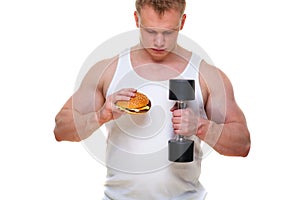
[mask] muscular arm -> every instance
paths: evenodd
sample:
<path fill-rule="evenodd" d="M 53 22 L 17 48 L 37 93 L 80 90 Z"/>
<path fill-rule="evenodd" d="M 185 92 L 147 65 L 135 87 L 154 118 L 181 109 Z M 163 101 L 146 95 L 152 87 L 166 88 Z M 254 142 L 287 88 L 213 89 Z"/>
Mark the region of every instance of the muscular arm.
<path fill-rule="evenodd" d="M 211 146 L 218 152 L 223 155 L 232 156 L 247 156 L 250 149 L 250 136 L 244 114 L 235 101 L 233 89 L 229 79 L 227 78 L 225 74 L 218 69 L 203 63 L 204 72 L 203 76 L 207 86 L 207 99 L 205 107 L 208 116 L 208 120 L 201 118 L 199 120 L 199 125 L 197 133 L 197 136 Z"/>
<path fill-rule="evenodd" d="M 247 156 L 250 148 L 250 137 L 245 118 L 243 113 L 236 103 L 231 83 L 224 73 L 203 61 L 200 66 L 200 83 L 203 96 L 204 109 L 205 109 L 207 115 L 207 119 L 200 116 L 191 109 L 172 109 L 173 115 L 172 119 L 174 131 L 177 134 L 188 136 L 197 135 L 200 139 L 204 141 L 222 155 L 235 156 Z"/>
<path fill-rule="evenodd" d="M 65 104 L 56 116 L 55 120 L 56 124 L 54 131 L 55 137 L 57 141 L 75 141 L 77 142 L 85 139 L 91 135 L 98 128 L 105 123 L 118 117 L 123 113 L 119 110 L 115 108 L 114 103 L 119 100 L 129 100 L 131 96 L 134 96 L 135 89 L 129 88 L 123 89 L 105 98 L 106 91 L 112 78 L 117 64 L 114 59 L 109 59 L 98 63 L 88 72 L 79 88 Z"/>
<path fill-rule="evenodd" d="M 105 100 L 102 93 L 101 88 L 101 74 L 104 73 L 101 68 L 104 63 L 104 61 L 95 65 L 87 74 L 84 78 L 79 88 L 68 100 L 56 116 L 55 121 L 56 125 L 54 129 L 54 132 L 56 140 L 61 141 L 65 140 L 68 141 L 80 141 L 88 137 L 91 133 L 102 125 L 98 119 L 100 108 L 102 107 Z"/>
<path fill-rule="evenodd" d="M 66 103 L 56 116 L 55 121 L 56 125 L 54 129 L 54 131 L 55 137 L 57 141 L 64 141 L 62 140 L 78 142 L 86 138 L 95 130 L 101 126 L 101 125 L 98 120 L 97 116 L 97 112 L 91 112 L 84 114 L 81 113 L 75 109 L 73 109 L 73 97 L 71 97 Z"/>

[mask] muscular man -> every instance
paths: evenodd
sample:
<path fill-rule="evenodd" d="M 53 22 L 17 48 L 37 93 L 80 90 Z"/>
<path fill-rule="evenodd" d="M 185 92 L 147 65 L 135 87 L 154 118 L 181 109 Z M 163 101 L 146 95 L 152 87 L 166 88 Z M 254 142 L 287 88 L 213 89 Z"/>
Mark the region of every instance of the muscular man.
<path fill-rule="evenodd" d="M 108 130 L 107 155 L 107 178 L 105 186 L 105 199 L 204 199 L 205 191 L 199 181 L 201 165 L 201 153 L 200 142 L 204 141 L 220 154 L 230 156 L 247 156 L 250 149 L 250 136 L 244 115 L 235 100 L 232 85 L 226 75 L 219 69 L 209 64 L 198 55 L 178 45 L 177 40 L 179 31 L 183 29 L 186 18 L 185 9 L 185 0 L 137 0 L 134 15 L 136 25 L 140 31 L 140 42 L 136 46 L 130 47 L 119 55 L 99 62 L 92 67 L 83 80 L 79 88 L 66 103 L 56 116 L 55 138 L 59 141 L 80 141 L 85 139 L 101 126 L 106 125 Z M 176 78 L 186 78 L 196 80 L 196 99 L 185 109 L 177 109 L 173 107 L 174 103 L 167 100 L 165 87 L 167 80 Z M 164 145 L 176 134 L 180 134 L 195 140 L 195 160 L 190 163 L 169 163 L 165 157 Z M 116 107 L 115 102 L 122 100 L 128 101 L 139 90 L 148 95 L 153 107 L 147 114 L 130 116 Z M 142 157 L 154 153 L 158 158 L 155 165 L 146 168 L 150 161 Z M 139 163 L 138 159 L 145 160 L 143 164 Z M 137 135 L 143 131 L 143 135 Z M 151 135 L 151 131 L 156 133 Z"/>

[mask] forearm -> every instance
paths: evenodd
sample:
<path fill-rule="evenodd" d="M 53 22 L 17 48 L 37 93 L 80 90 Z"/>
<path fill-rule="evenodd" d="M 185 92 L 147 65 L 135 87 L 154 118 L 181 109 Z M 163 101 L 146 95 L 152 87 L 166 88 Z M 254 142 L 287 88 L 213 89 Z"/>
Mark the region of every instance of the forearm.
<path fill-rule="evenodd" d="M 99 123 L 98 118 L 97 112 L 91 112 L 86 114 L 82 114 L 75 110 L 68 109 L 64 109 L 59 112 L 55 119 L 56 125 L 54 131 L 55 137 L 57 141 L 71 141 L 78 142 L 88 137 L 97 129 L 103 124 Z"/>
<path fill-rule="evenodd" d="M 243 156 L 243 157 L 247 156 L 250 149 L 250 137 L 249 132 L 245 124 L 235 122 L 222 124 L 218 124 L 212 121 L 208 120 L 201 119 L 200 125 L 198 129 L 197 135 L 200 139 L 204 141 L 212 147 L 219 153 L 223 155 L 232 156 Z"/>

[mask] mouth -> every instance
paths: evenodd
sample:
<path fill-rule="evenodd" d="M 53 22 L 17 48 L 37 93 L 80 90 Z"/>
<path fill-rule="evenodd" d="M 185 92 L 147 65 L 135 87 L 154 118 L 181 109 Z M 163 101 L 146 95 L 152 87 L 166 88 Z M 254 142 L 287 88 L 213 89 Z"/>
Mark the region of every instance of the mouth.
<path fill-rule="evenodd" d="M 161 49 L 151 48 L 152 51 L 158 53 L 164 53 L 165 51 L 165 49 Z"/>

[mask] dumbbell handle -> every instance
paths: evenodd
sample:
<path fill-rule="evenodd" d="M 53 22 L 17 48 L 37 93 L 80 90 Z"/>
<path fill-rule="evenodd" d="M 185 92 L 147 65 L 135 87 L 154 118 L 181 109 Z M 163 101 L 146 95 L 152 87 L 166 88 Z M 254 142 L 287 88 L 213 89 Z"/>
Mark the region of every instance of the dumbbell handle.
<path fill-rule="evenodd" d="M 186 109 L 187 107 L 187 103 L 183 101 L 177 101 L 176 104 L 177 109 Z M 185 139 L 184 136 L 180 135 L 178 135 L 176 139 L 177 140 L 181 141 Z"/>
<path fill-rule="evenodd" d="M 176 103 L 176 107 L 179 109 L 186 109 L 187 107 L 187 103 L 183 101 L 177 101 Z"/>

